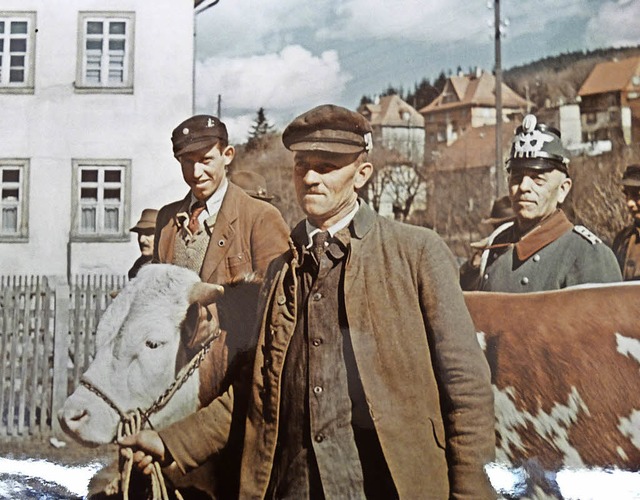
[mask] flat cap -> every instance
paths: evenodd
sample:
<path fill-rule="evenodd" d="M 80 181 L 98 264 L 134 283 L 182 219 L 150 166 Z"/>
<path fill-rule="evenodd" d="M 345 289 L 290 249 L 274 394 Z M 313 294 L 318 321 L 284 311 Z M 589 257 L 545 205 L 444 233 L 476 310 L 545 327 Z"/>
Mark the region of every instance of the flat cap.
<path fill-rule="evenodd" d="M 158 210 L 148 208 L 143 210 L 140 218 L 136 225 L 130 228 L 129 232 L 138 232 L 142 230 L 146 230 L 155 229 Z"/>
<path fill-rule="evenodd" d="M 209 115 L 196 115 L 187 119 L 181 123 L 173 130 L 171 140 L 172 140 L 174 156 L 178 157 L 182 154 L 198 150 L 209 145 L 213 147 L 219 140 L 228 141 L 228 136 L 226 126 L 217 117 Z"/>
<path fill-rule="evenodd" d="M 537 122 L 537 118 L 530 113 L 524 117 L 522 124 L 516 129 L 507 163 L 507 171 L 516 168 L 528 168 L 542 170 L 559 169 L 568 175 L 569 156 L 561 141 L 561 134 L 557 129 Z"/>
<path fill-rule="evenodd" d="M 358 153 L 364 151 L 370 151 L 372 147 L 372 131 L 371 126 L 367 119 L 361 114 L 339 106 L 326 104 L 316 107 L 294 119 L 283 132 L 282 140 L 286 148 L 292 151 L 324 151 L 336 153 Z"/>
<path fill-rule="evenodd" d="M 623 175 L 622 182 L 623 186 L 629 186 L 640 187 L 640 164 L 632 164 L 627 166 Z"/>

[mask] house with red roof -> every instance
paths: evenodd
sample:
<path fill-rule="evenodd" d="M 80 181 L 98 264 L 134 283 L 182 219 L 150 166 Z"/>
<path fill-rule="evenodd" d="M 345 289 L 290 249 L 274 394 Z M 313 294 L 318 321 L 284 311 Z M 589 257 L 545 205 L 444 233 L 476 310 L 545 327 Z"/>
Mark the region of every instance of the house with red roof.
<path fill-rule="evenodd" d="M 622 137 L 627 145 L 640 134 L 640 56 L 620 60 L 616 60 L 600 63 L 595 66 L 579 90 L 582 134 L 584 142 L 608 140 L 614 140 Z"/>

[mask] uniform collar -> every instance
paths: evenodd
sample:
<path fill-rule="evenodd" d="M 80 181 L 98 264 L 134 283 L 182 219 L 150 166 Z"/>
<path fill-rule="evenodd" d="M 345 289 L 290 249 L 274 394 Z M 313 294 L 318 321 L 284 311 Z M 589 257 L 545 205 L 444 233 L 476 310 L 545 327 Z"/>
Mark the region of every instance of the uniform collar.
<path fill-rule="evenodd" d="M 542 221 L 518 240 L 515 244 L 515 250 L 520 261 L 526 260 L 541 249 L 557 239 L 565 233 L 573 229 L 573 225 L 568 219 L 562 209 L 558 210 Z"/>

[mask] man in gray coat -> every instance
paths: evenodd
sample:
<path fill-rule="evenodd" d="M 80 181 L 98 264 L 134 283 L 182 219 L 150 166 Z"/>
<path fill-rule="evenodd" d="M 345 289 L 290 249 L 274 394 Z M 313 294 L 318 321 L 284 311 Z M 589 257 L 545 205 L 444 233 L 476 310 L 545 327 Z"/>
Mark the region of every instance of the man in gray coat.
<path fill-rule="evenodd" d="M 459 285 L 456 264 L 450 251 L 433 231 L 381 218 L 356 193 L 371 176 L 373 168 L 367 157 L 372 145 L 370 125 L 362 115 L 337 106 L 322 105 L 296 118 L 283 132 L 283 144 L 294 153 L 294 180 L 299 203 L 307 217 L 292 231 L 292 249 L 271 264 L 263 291 L 263 312 L 252 375 L 245 400 L 240 382 L 204 409 L 156 434 L 148 430 L 121 442 L 141 449 L 134 454 L 140 468 L 147 470 L 152 455 L 166 462 L 172 458 L 182 470 L 190 469 L 224 447 L 238 408 L 247 403 L 239 498 L 490 498 L 495 496 L 483 467 L 494 459 L 495 445 L 493 399 L 488 366 L 477 340 Z"/>
<path fill-rule="evenodd" d="M 587 228 L 571 223 L 559 206 L 564 202 L 572 186 L 568 170 L 568 154 L 562 145 L 559 131 L 543 124 L 538 124 L 535 115 L 527 115 L 516 130 L 507 164 L 509 176 L 509 195 L 516 218 L 512 224 L 502 226 L 492 234 L 486 248 L 480 273 L 480 290 L 519 293 L 558 289 L 585 283 L 602 283 L 620 281 L 622 277 L 612 250 Z"/>

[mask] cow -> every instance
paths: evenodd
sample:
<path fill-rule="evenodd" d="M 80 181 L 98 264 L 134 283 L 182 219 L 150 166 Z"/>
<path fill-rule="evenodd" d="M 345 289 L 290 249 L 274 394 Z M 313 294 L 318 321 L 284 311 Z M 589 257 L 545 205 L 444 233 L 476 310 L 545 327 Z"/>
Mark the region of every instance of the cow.
<path fill-rule="evenodd" d="M 612 467 L 633 471 L 640 470 L 640 333 L 640 284 L 620 284 L 579 286 L 556 291 L 516 294 L 485 292 L 465 292 L 465 299 L 490 366 L 495 399 L 497 452 L 497 462 L 520 464 L 534 460 L 545 470 L 559 470 L 563 468 Z"/>
<path fill-rule="evenodd" d="M 167 264 L 154 264 L 143 267 L 135 278 L 118 293 L 103 315 L 97 327 L 95 357 L 81 379 L 81 383 L 66 400 L 57 417 L 63 430 L 74 439 L 88 446 L 113 442 L 122 423 L 127 423 L 129 415 L 141 410 L 143 427 L 162 428 L 206 405 L 227 386 L 227 371 L 248 351 L 258 296 L 260 282 L 252 276 L 221 286 L 201 282 L 197 274 L 187 269 Z M 211 492 L 212 486 L 200 483 L 197 479 L 181 478 L 174 474 L 172 478 L 178 480 L 178 485 L 196 483 L 199 488 Z"/>
<path fill-rule="evenodd" d="M 634 471 L 640 469 L 640 403 L 637 389 L 640 376 L 640 284 L 613 284 L 525 294 L 509 294 L 489 292 L 465 292 L 465 299 L 490 366 L 495 397 L 497 452 L 497 463 L 516 466 L 533 461 L 544 471 L 556 471 L 564 467 L 615 467 Z M 195 291 L 202 286 L 196 274 L 174 266 L 157 264 L 144 267 L 138 277 L 126 286 L 103 316 L 98 327 L 96 356 L 84 377 L 100 389 L 94 392 L 82 385 L 69 397 L 58 417 L 66 431 L 84 443 L 109 442 L 116 432 L 119 415 L 98 393 L 107 392 L 122 411 L 148 407 L 171 384 L 176 372 L 185 362 L 185 352 L 209 336 L 211 328 L 205 305 L 208 301 L 230 300 L 229 288 Z M 153 422 L 154 427 L 161 427 L 207 404 L 217 391 L 205 383 L 215 371 L 211 366 L 204 370 L 201 366 L 181 388 L 182 394 L 166 406 Z M 237 315 L 227 322 L 250 323 L 245 315 Z M 239 335 L 245 345 L 250 335 L 245 332 Z M 154 370 L 154 376 L 142 376 L 146 369 Z M 214 340 L 211 351 L 217 348 L 220 340 Z"/>

